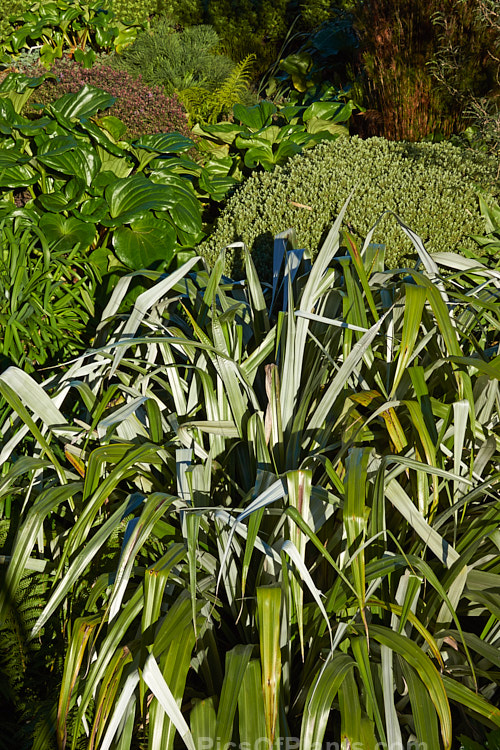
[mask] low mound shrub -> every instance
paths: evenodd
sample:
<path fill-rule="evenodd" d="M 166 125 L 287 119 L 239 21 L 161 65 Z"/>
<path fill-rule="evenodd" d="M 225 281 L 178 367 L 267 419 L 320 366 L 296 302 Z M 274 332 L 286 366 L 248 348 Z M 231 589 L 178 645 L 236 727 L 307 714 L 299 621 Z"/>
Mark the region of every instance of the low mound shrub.
<path fill-rule="evenodd" d="M 271 173 L 254 173 L 228 201 L 210 238 L 201 245 L 201 252 L 212 266 L 221 248 L 240 239 L 252 250 L 255 262 L 261 273 L 269 273 L 274 235 L 283 227 L 295 227 L 298 243 L 313 255 L 324 233 L 351 192 L 355 192 L 346 214 L 347 228 L 356 241 L 365 236 L 384 211 L 393 211 L 419 234 L 430 252 L 458 250 L 462 247 L 477 248 L 469 234 L 482 235 L 485 229 L 478 202 L 478 190 L 497 192 L 495 163 L 485 156 L 467 152 L 449 144 L 391 142 L 379 137 L 366 140 L 344 137 L 332 142 L 324 142 L 291 160 Z M 389 213 L 378 222 L 372 241 L 385 242 L 387 267 L 398 267 L 413 258 L 414 250 L 408 238 L 404 237 Z M 236 274 L 240 265 L 238 250 L 227 254 L 227 272 Z"/>
<path fill-rule="evenodd" d="M 231 73 L 236 64 L 227 56 L 221 53 L 219 34 L 209 25 L 194 26 L 177 32 L 168 19 L 161 18 L 151 31 L 143 31 L 130 46 L 119 56 L 114 59 L 113 64 L 117 67 L 124 69 L 135 76 L 141 75 L 147 84 L 163 86 L 168 94 L 194 86 L 202 85 L 211 90 L 220 85 Z"/>
<path fill-rule="evenodd" d="M 179 132 L 185 135 L 189 133 L 185 109 L 176 95 L 166 96 L 160 86 L 148 86 L 140 76 L 136 77 L 124 70 L 117 70 L 103 63 L 87 70 L 71 59 L 64 58 L 56 61 L 50 71 L 55 75 L 55 79 L 48 79 L 37 91 L 32 100 L 39 104 L 51 103 L 68 93 L 77 93 L 86 84 L 96 87 L 115 97 L 117 101 L 105 112 L 119 118 L 127 127 L 125 138 L 137 138 L 142 135 L 163 132 Z M 32 69 L 29 74 L 40 74 L 42 70 Z"/>

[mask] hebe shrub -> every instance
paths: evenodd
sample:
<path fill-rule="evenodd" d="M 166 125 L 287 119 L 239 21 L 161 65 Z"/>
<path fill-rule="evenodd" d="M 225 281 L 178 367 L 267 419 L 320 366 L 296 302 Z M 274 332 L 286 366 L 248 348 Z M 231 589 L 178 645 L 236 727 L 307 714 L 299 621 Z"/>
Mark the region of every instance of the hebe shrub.
<path fill-rule="evenodd" d="M 51 70 L 56 79 L 46 81 L 33 97 L 33 101 L 44 104 L 54 101 L 66 93 L 76 93 L 86 84 L 97 87 L 116 97 L 116 103 L 106 112 L 119 118 L 127 125 L 126 138 L 136 138 L 144 134 L 162 132 L 179 132 L 187 135 L 189 131 L 186 112 L 176 95 L 166 97 L 160 87 L 150 87 L 143 82 L 140 76 L 136 78 L 124 70 L 116 70 L 104 64 L 98 65 L 86 70 L 73 60 L 64 58 L 55 62 Z"/>
<path fill-rule="evenodd" d="M 360 242 L 386 209 L 392 210 L 423 239 L 429 251 L 456 251 L 463 247 L 476 248 L 475 242 L 467 237 L 471 234 L 484 234 L 484 222 L 478 210 L 477 184 L 495 193 L 496 162 L 485 156 L 464 151 L 449 144 L 392 142 L 379 137 L 363 140 L 356 136 L 351 138 L 343 137 L 333 142 L 325 142 L 293 158 L 283 167 L 276 167 L 274 172 L 254 173 L 228 201 L 217 223 L 214 233 L 201 246 L 200 251 L 212 265 L 223 246 L 242 239 L 252 251 L 254 259 L 261 273 L 269 275 L 274 235 L 285 227 L 295 227 L 299 244 L 314 254 L 322 238 L 351 192 L 355 191 L 346 214 L 344 224 Z M 380 221 L 372 241 L 386 243 L 386 262 L 389 267 L 397 267 L 413 256 L 413 247 L 392 216 L 387 215 Z M 238 273 L 239 256 L 229 249 L 226 253 L 228 274 Z"/>

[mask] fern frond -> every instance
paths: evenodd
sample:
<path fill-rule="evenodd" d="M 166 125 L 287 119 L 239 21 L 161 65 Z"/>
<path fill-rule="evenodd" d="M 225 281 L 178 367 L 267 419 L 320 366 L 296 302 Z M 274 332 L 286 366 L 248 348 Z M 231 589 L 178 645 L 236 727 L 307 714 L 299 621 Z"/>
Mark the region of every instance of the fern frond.
<path fill-rule="evenodd" d="M 256 58 L 255 54 L 250 54 L 233 68 L 231 72 L 217 89 L 210 90 L 203 86 L 193 86 L 176 92 L 189 114 L 190 120 L 190 125 L 200 121 L 204 121 L 212 124 L 218 121 L 221 116 L 230 112 L 235 104 L 242 102 L 242 98 L 248 90 L 250 79 L 251 81 L 250 71 Z"/>
<path fill-rule="evenodd" d="M 251 79 L 250 71 L 256 59 L 256 55 L 250 53 L 246 58 L 236 65 L 232 73 L 228 76 L 217 90 L 217 97 L 221 112 L 231 110 L 234 105 L 241 102 L 242 97 L 248 89 L 249 83 Z"/>

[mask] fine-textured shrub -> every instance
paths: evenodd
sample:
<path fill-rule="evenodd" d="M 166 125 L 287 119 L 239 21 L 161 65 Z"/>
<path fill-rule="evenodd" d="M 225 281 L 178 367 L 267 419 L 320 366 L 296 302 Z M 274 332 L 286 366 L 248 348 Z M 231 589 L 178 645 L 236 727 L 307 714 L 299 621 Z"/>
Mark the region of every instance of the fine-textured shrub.
<path fill-rule="evenodd" d="M 354 0 L 355 21 L 360 37 L 360 48 L 364 79 L 365 103 L 373 115 L 366 118 L 361 130 L 367 135 L 382 135 L 391 139 L 416 141 L 437 130 L 447 136 L 462 129 L 462 104 L 436 84 L 428 64 L 443 46 L 460 47 L 460 65 L 458 71 L 458 90 L 471 89 L 478 93 L 483 93 L 495 84 L 492 77 L 493 61 L 490 56 L 490 30 L 477 23 L 477 0 L 380 0 Z"/>
<path fill-rule="evenodd" d="M 76 93 L 86 84 L 99 88 L 116 97 L 116 101 L 106 113 L 120 118 L 127 126 L 126 138 L 136 138 L 144 134 L 176 131 L 184 134 L 188 133 L 187 118 L 184 108 L 175 94 L 167 98 L 160 87 L 146 85 L 140 76 L 136 78 L 126 71 L 114 69 L 108 65 L 99 65 L 87 70 L 73 61 L 66 58 L 55 62 L 51 71 L 57 78 L 47 80 L 33 97 L 32 101 L 44 104 L 55 101 L 65 93 Z"/>
<path fill-rule="evenodd" d="M 211 26 L 195 26 L 176 33 L 167 19 L 161 19 L 151 31 L 141 33 L 137 38 L 114 62 L 117 67 L 126 70 L 134 76 L 141 75 L 146 84 L 162 86 L 168 94 L 194 86 L 202 86 L 211 90 L 217 87 L 227 78 L 234 68 L 234 62 L 219 52 L 219 36 Z"/>
<path fill-rule="evenodd" d="M 365 235 L 385 209 L 394 211 L 421 236 L 431 252 L 456 250 L 463 245 L 475 246 L 472 240 L 467 240 L 468 234 L 484 234 L 484 224 L 477 205 L 476 182 L 493 190 L 495 165 L 485 157 L 474 155 L 448 144 L 392 142 L 381 138 L 364 140 L 354 137 L 321 144 L 305 153 L 295 157 L 284 167 L 277 167 L 273 173 L 254 174 L 227 203 L 213 234 L 202 246 L 202 252 L 212 264 L 222 246 L 241 239 L 252 249 L 256 263 L 262 270 L 269 269 L 272 247 L 272 236 L 284 226 L 295 227 L 299 244 L 313 253 L 322 235 L 352 190 L 354 194 L 346 215 L 348 229 L 358 238 Z M 386 259 L 389 266 L 396 267 L 412 252 L 411 243 L 406 239 L 390 216 L 386 215 L 380 222 L 372 241 L 385 241 L 387 248 Z"/>
<path fill-rule="evenodd" d="M 111 0 L 111 7 L 117 19 L 123 22 L 132 23 L 145 23 L 159 11 L 161 3 L 157 0 Z"/>

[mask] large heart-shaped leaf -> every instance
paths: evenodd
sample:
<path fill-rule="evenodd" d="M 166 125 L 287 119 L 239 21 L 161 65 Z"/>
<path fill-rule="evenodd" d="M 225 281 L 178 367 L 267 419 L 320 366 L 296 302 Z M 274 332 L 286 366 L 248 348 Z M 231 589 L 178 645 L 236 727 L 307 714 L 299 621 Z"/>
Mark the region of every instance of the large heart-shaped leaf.
<path fill-rule="evenodd" d="M 127 151 L 120 145 L 111 140 L 103 129 L 90 120 L 85 119 L 80 126 L 83 129 L 89 134 L 92 140 L 115 156 L 126 158 L 127 156 Z"/>
<path fill-rule="evenodd" d="M 85 223 L 73 217 L 66 218 L 59 214 L 46 213 L 42 216 L 39 224 L 49 242 L 57 242 L 57 248 L 60 250 L 68 250 L 73 249 L 77 244 L 81 247 L 88 247 L 93 241 L 95 234 L 95 229 L 93 225 Z"/>
<path fill-rule="evenodd" d="M 105 216 L 107 212 L 107 205 L 104 199 L 100 197 L 93 197 L 83 202 L 80 207 L 79 212 L 80 217 L 86 222 L 97 223 L 101 221 Z"/>
<path fill-rule="evenodd" d="M 343 122 L 349 119 L 355 106 L 351 100 L 346 103 L 338 102 L 316 101 L 307 108 L 302 115 L 305 122 L 313 118 L 317 118 L 323 120 L 332 120 L 335 122 Z"/>
<path fill-rule="evenodd" d="M 143 219 L 150 210 L 163 211 L 171 209 L 175 203 L 176 197 L 171 186 L 155 184 L 140 173 L 130 177 L 119 179 L 106 188 L 105 195 L 109 208 L 111 220 L 104 223 L 110 226 L 118 226 Z"/>
<path fill-rule="evenodd" d="M 28 156 L 17 150 L 13 149 L 9 150 L 5 149 L 0 152 L 0 187 L 12 189 L 20 187 L 25 187 L 36 183 L 39 177 L 26 162 L 30 159 Z"/>
<path fill-rule="evenodd" d="M 188 150 L 194 146 L 194 142 L 189 138 L 178 133 L 160 133 L 154 134 L 144 135 L 134 142 L 134 146 L 142 148 L 151 151 L 164 154 L 177 153 L 183 152 Z"/>
<path fill-rule="evenodd" d="M 97 88 L 85 84 L 81 90 L 76 94 L 70 93 L 63 96 L 52 105 L 52 109 L 67 118 L 78 117 L 92 117 L 100 110 L 108 109 L 116 100 L 116 98 Z"/>
<path fill-rule="evenodd" d="M 68 205 L 68 201 L 64 194 L 57 192 L 58 193 L 43 194 L 38 197 L 37 201 L 47 212 L 58 213 L 66 209 Z"/>
<path fill-rule="evenodd" d="M 197 135 L 210 137 L 214 140 L 218 140 L 228 144 L 232 144 L 234 140 L 239 133 L 244 132 L 244 128 L 232 123 L 218 123 L 216 124 L 197 124 L 193 127 L 192 132 Z M 203 140 L 201 144 L 203 147 Z"/>
<path fill-rule="evenodd" d="M 275 163 L 272 146 L 270 143 L 263 141 L 248 149 L 248 150 L 245 154 L 244 161 L 246 166 L 252 169 L 260 164 L 268 171 L 274 167 Z"/>
<path fill-rule="evenodd" d="M 201 231 L 202 227 L 201 214 L 201 207 L 197 200 L 186 191 L 176 191 L 176 199 L 169 213 L 177 228 L 191 235 L 197 236 Z"/>
<path fill-rule="evenodd" d="M 11 134 L 13 128 L 20 127 L 29 122 L 27 119 L 17 114 L 10 98 L 1 97 L 0 100 L 0 133 L 7 135 Z"/>
<path fill-rule="evenodd" d="M 126 265 L 134 270 L 138 270 L 142 268 L 148 268 L 153 262 L 160 261 L 170 262 L 173 256 L 176 239 L 176 232 L 167 221 L 149 216 L 143 220 L 136 221 L 129 227 L 122 226 L 115 230 L 113 237 L 113 244 L 117 257 Z"/>
<path fill-rule="evenodd" d="M 247 127 L 253 130 L 259 130 L 270 123 L 273 115 L 277 112 L 276 106 L 272 102 L 264 100 L 258 104 L 251 106 L 247 106 L 240 104 L 236 104 L 233 108 L 234 117 Z"/>
<path fill-rule="evenodd" d="M 99 126 L 110 134 L 112 138 L 116 141 L 120 140 L 127 130 L 127 126 L 118 118 L 112 115 L 106 115 L 97 120 Z"/>
<path fill-rule="evenodd" d="M 89 144 L 75 139 L 71 135 L 65 136 L 60 135 L 53 138 L 38 138 L 39 148 L 37 158 L 48 167 L 64 174 L 78 177 L 84 180 L 87 186 L 91 185 L 101 166 L 101 162 L 97 153 Z"/>
<path fill-rule="evenodd" d="M 313 118 L 307 122 L 307 131 L 312 134 L 327 133 L 337 136 L 345 135 L 349 135 L 349 131 L 347 127 L 337 122 L 315 118 Z"/>

